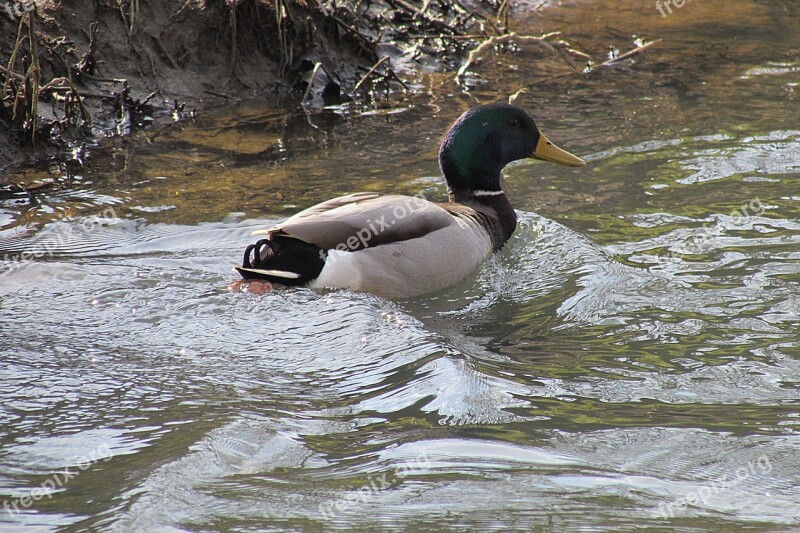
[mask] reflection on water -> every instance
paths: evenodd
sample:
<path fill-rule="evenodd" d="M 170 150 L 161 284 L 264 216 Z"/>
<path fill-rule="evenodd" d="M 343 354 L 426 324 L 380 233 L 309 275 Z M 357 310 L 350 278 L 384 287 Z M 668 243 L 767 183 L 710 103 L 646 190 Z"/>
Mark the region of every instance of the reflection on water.
<path fill-rule="evenodd" d="M 564 66 L 536 48 L 498 55 L 476 66 L 477 84 L 464 93 L 441 74 L 424 76 L 433 94 L 405 99 L 402 113 L 365 113 L 351 106 L 308 116 L 247 103 L 99 148 L 83 169 L 25 169 L 5 180 L 28 187 L 3 189 L 0 201 L 0 338 L 4 347 L 0 371 L 0 528 L 21 530 L 394 530 L 603 530 L 641 526 L 685 529 L 788 529 L 798 526 L 800 462 L 798 458 L 800 223 L 800 133 L 797 129 L 797 19 L 784 15 L 791 3 L 737 2 L 723 10 L 691 2 L 664 19 L 649 5 L 608 0 L 567 5 L 520 17 L 518 32 L 564 29 L 564 38 L 600 60 L 610 46 L 628 50 L 636 36 L 665 39 L 631 64 L 548 81 L 536 77 Z M 510 244 L 468 279 L 441 293 L 399 302 L 343 291 L 281 290 L 260 296 L 227 290 L 250 232 L 332 195 L 362 190 L 445 195 L 435 164 L 436 145 L 446 123 L 472 104 L 514 92 L 526 83 L 533 88 L 526 104 L 550 137 L 591 162 L 581 172 L 533 163 L 514 164 L 506 173 L 507 188 L 522 220 Z"/>

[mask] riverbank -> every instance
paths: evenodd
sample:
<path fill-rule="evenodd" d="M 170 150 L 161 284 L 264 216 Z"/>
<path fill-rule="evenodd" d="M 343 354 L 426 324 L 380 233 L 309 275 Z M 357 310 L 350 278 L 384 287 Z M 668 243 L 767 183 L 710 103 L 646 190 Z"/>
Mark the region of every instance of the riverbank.
<path fill-rule="evenodd" d="M 104 137 L 123 135 L 160 121 L 174 120 L 221 102 L 257 97 L 279 102 L 289 99 L 314 104 L 352 98 L 371 98 L 370 91 L 408 90 L 398 73 L 417 68 L 453 67 L 475 43 L 508 32 L 509 3 L 471 3 L 392 0 L 377 3 L 276 0 L 126 2 L 119 0 L 80 0 L 68 6 L 45 1 L 10 4 L 0 15 L 0 169 L 63 156 L 65 148 L 73 147 L 78 164 L 87 146 Z"/>

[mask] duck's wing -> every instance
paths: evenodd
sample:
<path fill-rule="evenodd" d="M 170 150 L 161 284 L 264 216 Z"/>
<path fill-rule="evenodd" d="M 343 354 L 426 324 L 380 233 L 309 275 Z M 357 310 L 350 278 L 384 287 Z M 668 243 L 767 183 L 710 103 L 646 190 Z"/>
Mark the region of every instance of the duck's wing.
<path fill-rule="evenodd" d="M 355 251 L 370 247 L 418 238 L 456 223 L 454 217 L 443 208 L 422 198 L 397 195 L 386 195 L 375 193 L 357 193 L 332 199 L 309 208 L 293 216 L 283 223 L 264 230 L 257 230 L 253 235 L 285 236 L 301 240 L 327 250 L 336 249 L 347 251 Z"/>

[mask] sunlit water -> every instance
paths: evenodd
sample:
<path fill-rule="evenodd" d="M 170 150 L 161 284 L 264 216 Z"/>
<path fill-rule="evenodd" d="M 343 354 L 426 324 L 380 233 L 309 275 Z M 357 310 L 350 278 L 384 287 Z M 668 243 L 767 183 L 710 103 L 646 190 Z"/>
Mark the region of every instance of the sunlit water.
<path fill-rule="evenodd" d="M 602 61 L 608 46 L 633 48 L 632 35 L 665 39 L 630 65 L 534 84 L 526 104 L 552 139 L 590 161 L 585 171 L 524 162 L 507 169 L 505 183 L 522 221 L 512 241 L 470 278 L 440 293 L 398 303 L 347 291 L 278 290 L 261 296 L 228 290 L 250 232 L 328 197 L 364 189 L 444 196 L 435 163 L 436 144 L 447 123 L 472 104 L 502 98 L 564 64 L 529 47 L 478 65 L 467 93 L 442 74 L 423 78 L 434 94 L 397 101 L 396 113 L 365 113 L 357 106 L 308 113 L 278 111 L 247 103 L 99 148 L 83 169 L 28 169 L 7 178 L 6 183 L 47 184 L 33 193 L 0 197 L 0 341 L 0 506 L 0 531 L 111 529 L 117 531 L 491 530 L 584 531 L 643 526 L 690 530 L 789 530 L 800 527 L 800 221 L 797 21 L 785 14 L 792 2 L 738 2 L 723 11 L 695 1 L 665 19 L 647 2 L 584 2 L 520 18 L 518 31 L 564 30 L 564 37 Z"/>

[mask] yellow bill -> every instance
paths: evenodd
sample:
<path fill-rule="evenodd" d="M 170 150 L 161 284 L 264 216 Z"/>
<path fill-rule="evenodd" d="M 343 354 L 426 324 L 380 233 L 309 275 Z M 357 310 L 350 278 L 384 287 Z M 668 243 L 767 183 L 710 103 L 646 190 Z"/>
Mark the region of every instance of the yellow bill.
<path fill-rule="evenodd" d="M 546 138 L 546 136 L 540 133 L 540 138 L 534 151 L 529 157 L 533 159 L 537 159 L 574 167 L 586 167 L 585 161 L 578 157 L 558 147 Z"/>

